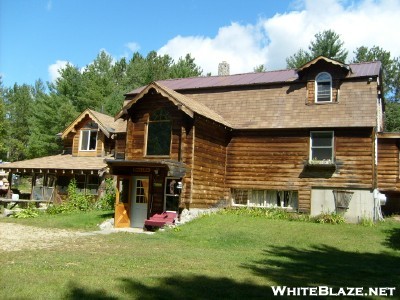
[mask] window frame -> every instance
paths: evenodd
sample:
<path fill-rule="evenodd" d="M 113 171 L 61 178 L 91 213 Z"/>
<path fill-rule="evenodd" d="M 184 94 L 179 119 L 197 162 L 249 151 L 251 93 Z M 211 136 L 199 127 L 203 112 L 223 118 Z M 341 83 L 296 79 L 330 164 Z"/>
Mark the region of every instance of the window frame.
<path fill-rule="evenodd" d="M 320 72 L 315 78 L 315 103 L 331 103 L 333 102 L 332 95 L 332 77 L 330 73 L 326 72 Z M 326 83 L 328 82 L 329 84 L 329 102 L 328 100 L 321 100 L 318 93 L 320 89 L 319 87 L 319 83 Z M 330 78 L 328 79 L 317 79 L 320 77 L 325 76 L 326 75 Z M 325 99 L 327 97 L 323 98 Z"/>
<path fill-rule="evenodd" d="M 96 129 L 82 129 L 80 132 L 80 136 L 79 151 L 96 151 L 97 149 L 98 130 Z M 84 132 L 89 132 L 87 142 L 86 149 L 83 149 L 83 140 Z M 95 145 L 94 149 L 89 149 L 90 147 L 90 142 L 92 134 L 95 134 Z"/>
<path fill-rule="evenodd" d="M 310 137 L 309 158 L 309 163 L 312 164 L 334 164 L 335 158 L 335 137 L 333 129 L 332 131 L 310 131 Z M 328 133 L 332 134 L 331 135 L 331 146 L 313 146 L 313 142 L 314 138 L 313 135 L 320 134 L 326 134 Z M 327 160 L 324 159 L 320 160 L 313 159 L 313 149 L 331 149 L 331 158 Z"/>
<path fill-rule="evenodd" d="M 170 157 L 171 153 L 172 135 L 172 122 L 171 117 L 168 111 L 164 108 L 161 108 L 156 110 L 151 113 L 149 113 L 148 118 L 146 129 L 145 147 L 144 151 L 145 155 L 145 157 Z M 169 133 L 169 147 L 167 155 L 163 153 L 161 154 L 148 153 L 149 149 L 149 138 L 150 128 L 151 124 L 155 124 L 156 123 L 169 123 L 170 128 Z M 168 118 L 168 119 L 155 120 L 151 120 L 153 115 L 157 113 L 161 112 L 165 114 Z"/>
<path fill-rule="evenodd" d="M 231 188 L 230 191 L 231 205 L 237 207 L 250 207 L 273 208 L 279 208 L 284 209 L 290 211 L 298 211 L 299 207 L 299 203 L 298 190 L 281 190 L 257 189 L 249 188 L 251 189 Z"/>

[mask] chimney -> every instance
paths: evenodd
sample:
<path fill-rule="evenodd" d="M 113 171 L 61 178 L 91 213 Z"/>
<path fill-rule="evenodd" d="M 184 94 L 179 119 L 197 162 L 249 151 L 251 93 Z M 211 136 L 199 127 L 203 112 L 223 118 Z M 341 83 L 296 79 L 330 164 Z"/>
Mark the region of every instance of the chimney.
<path fill-rule="evenodd" d="M 229 71 L 230 66 L 229 65 L 226 61 L 222 61 L 224 62 L 219 63 L 218 68 L 218 75 L 221 76 L 225 76 L 230 75 L 230 69 Z"/>

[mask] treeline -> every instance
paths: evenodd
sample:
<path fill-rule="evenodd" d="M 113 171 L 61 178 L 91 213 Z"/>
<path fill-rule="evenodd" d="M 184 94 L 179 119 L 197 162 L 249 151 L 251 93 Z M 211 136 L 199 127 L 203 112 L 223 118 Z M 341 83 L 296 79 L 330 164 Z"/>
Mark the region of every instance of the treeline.
<path fill-rule="evenodd" d="M 101 51 L 92 63 L 81 69 L 77 66 L 69 65 L 59 70 L 61 76 L 52 83 L 43 83 L 39 78 L 33 86 L 25 84 L 20 85 L 16 84 L 11 88 L 4 87 L 0 79 L 0 160 L 7 161 L 15 161 L 60 153 L 62 146 L 57 134 L 63 131 L 68 124 L 72 121 L 83 111 L 88 108 L 114 116 L 122 107 L 125 93 L 156 80 L 198 76 L 202 75 L 202 69 L 195 64 L 194 60 L 189 54 L 175 62 L 169 55 L 160 56 L 154 50 L 145 57 L 138 53 L 134 53 L 131 59 L 122 58 L 116 62 L 107 52 Z"/>

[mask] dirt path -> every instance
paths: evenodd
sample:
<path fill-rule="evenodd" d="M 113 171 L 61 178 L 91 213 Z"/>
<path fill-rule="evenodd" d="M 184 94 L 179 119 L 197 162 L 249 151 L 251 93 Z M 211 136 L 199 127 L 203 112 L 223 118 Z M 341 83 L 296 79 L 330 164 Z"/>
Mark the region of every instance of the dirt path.
<path fill-rule="evenodd" d="M 40 249 L 51 248 L 60 245 L 77 238 L 85 236 L 83 234 L 78 232 L 59 229 L 47 229 L 11 223 L 4 223 L 0 222 L 0 251 L 18 251 L 28 249 Z"/>
<path fill-rule="evenodd" d="M 3 251 L 16 251 L 32 249 L 43 249 L 50 248 L 68 243 L 75 243 L 77 239 L 90 237 L 91 236 L 108 234 L 121 232 L 138 233 L 152 234 L 155 232 L 147 232 L 137 228 L 107 228 L 99 231 L 83 232 L 51 228 L 42 228 L 11 223 L 6 223 L 0 222 L 0 253 Z"/>

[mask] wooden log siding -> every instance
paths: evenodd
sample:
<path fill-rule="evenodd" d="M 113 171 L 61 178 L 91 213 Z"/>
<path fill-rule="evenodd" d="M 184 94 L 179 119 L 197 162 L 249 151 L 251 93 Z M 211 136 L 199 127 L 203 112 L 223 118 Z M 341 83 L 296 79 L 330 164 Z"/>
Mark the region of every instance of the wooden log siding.
<path fill-rule="evenodd" d="M 305 172 L 305 163 L 309 160 L 310 134 L 308 130 L 286 131 L 270 131 L 236 132 L 233 136 L 227 150 L 226 188 L 281 190 L 297 190 L 299 194 L 299 210 L 306 211 L 310 210 L 311 187 L 352 188 L 372 188 L 373 155 L 371 130 L 345 130 L 335 129 L 334 133 L 335 137 L 335 155 L 338 166 L 336 170 L 321 171 L 317 169 Z"/>
<path fill-rule="evenodd" d="M 228 130 L 219 125 L 200 117 L 196 117 L 195 122 L 194 158 L 193 167 L 193 173 L 192 200 L 191 207 L 206 208 L 215 205 L 224 200 L 226 195 L 225 180 L 226 152 Z"/>
<path fill-rule="evenodd" d="M 170 101 L 159 94 L 154 95 L 147 95 L 142 99 L 138 101 L 134 107 L 134 109 L 131 113 L 131 118 L 132 122 L 128 122 L 127 135 L 127 139 L 125 157 L 128 160 L 142 159 L 145 157 L 151 159 L 159 159 L 159 156 L 150 157 L 146 157 L 145 150 L 147 134 L 147 124 L 149 117 L 149 113 L 162 108 L 166 108 L 170 115 L 172 123 L 172 138 L 169 159 L 179 160 L 179 151 L 181 143 L 181 135 L 182 117 L 183 113 L 176 108 Z"/>
<path fill-rule="evenodd" d="M 193 161 L 194 149 L 194 128 L 192 120 L 189 120 L 189 118 L 184 118 L 187 119 L 183 121 L 185 125 L 181 129 L 181 135 L 182 139 L 181 148 L 181 160 L 185 163 L 188 168 L 187 172 L 182 180 L 183 188 L 181 192 L 180 205 L 183 208 L 189 208 L 190 206 L 192 194 L 193 172 L 193 167 L 194 159 Z"/>
<path fill-rule="evenodd" d="M 123 155 L 123 157 L 125 156 L 126 140 L 126 134 L 124 133 L 118 133 L 116 138 L 115 139 L 115 153 L 117 158 L 117 154 L 119 155 Z"/>
<path fill-rule="evenodd" d="M 399 169 L 399 148 L 397 139 L 378 139 L 378 166 L 377 164 L 378 189 L 381 191 L 393 191 L 400 192 Z"/>

